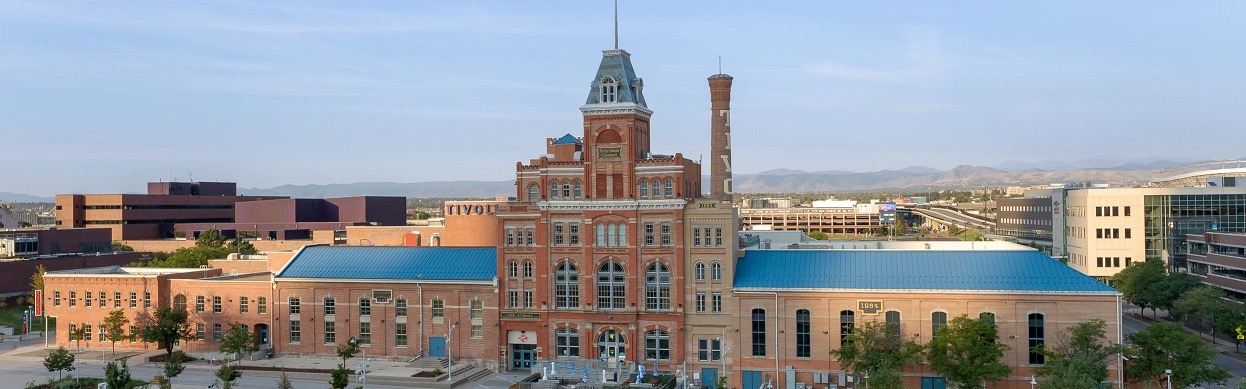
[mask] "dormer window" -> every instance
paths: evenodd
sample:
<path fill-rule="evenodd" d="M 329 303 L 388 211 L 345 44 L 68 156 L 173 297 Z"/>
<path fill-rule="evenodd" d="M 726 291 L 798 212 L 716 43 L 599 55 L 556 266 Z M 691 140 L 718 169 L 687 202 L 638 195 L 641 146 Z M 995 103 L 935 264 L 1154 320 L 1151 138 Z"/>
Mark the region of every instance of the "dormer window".
<path fill-rule="evenodd" d="M 617 102 L 617 91 L 618 83 L 611 77 L 607 76 L 602 78 L 599 86 L 600 92 L 600 103 L 613 103 Z"/>

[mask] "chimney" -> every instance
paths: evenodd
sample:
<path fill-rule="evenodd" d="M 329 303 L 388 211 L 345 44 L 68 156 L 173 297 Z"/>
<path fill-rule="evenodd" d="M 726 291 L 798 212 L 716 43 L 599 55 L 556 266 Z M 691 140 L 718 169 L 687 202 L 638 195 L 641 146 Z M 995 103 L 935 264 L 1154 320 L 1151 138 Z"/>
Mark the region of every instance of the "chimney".
<path fill-rule="evenodd" d="M 709 186 L 712 198 L 730 201 L 732 196 L 731 154 L 730 145 L 730 101 L 731 87 L 733 78 L 729 75 L 720 73 L 708 77 L 711 101 L 711 141 L 710 182 Z"/>

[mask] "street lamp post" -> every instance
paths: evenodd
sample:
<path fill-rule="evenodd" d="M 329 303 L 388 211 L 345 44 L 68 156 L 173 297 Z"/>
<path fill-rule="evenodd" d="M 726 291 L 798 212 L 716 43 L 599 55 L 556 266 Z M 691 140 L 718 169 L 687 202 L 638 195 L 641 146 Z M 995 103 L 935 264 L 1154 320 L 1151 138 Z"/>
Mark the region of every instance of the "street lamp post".
<path fill-rule="evenodd" d="M 357 376 L 357 381 L 361 387 L 366 388 L 366 378 L 367 370 L 369 367 L 369 363 L 366 354 L 366 349 L 360 349 L 358 346 L 358 340 L 353 336 L 348 340 L 348 344 L 354 349 L 363 353 L 361 354 L 362 361 L 357 361 L 355 372 Z"/>
<path fill-rule="evenodd" d="M 452 341 L 452 334 L 458 324 L 452 324 L 448 331 L 446 336 L 447 348 L 447 379 L 453 386 L 453 379 L 452 375 L 453 371 L 452 354 L 452 349 L 451 345 Z"/>
<path fill-rule="evenodd" d="M 1167 369 L 1165 370 L 1166 378 L 1167 389 L 1172 389 L 1172 382 L 1171 378 L 1172 374 L 1172 370 L 1171 369 Z"/>
<path fill-rule="evenodd" d="M 1034 375 L 1032 375 L 1030 383 L 1031 385 L 1031 389 L 1034 389 L 1037 383 L 1036 378 Z"/>

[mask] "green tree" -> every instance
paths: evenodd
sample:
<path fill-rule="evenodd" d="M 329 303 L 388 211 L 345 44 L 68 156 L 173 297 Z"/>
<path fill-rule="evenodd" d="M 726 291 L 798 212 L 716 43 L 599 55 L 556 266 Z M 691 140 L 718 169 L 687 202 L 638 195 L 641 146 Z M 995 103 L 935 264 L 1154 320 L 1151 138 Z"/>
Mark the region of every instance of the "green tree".
<path fill-rule="evenodd" d="M 75 368 L 74 364 L 76 357 L 63 347 L 58 347 L 57 349 L 53 350 L 44 358 L 43 363 L 44 367 L 50 372 L 58 372 L 58 381 L 62 375 L 62 371 L 73 371 Z"/>
<path fill-rule="evenodd" d="M 1223 300 L 1224 294 L 1223 290 L 1217 287 L 1209 286 L 1200 286 L 1187 292 L 1174 302 L 1172 312 L 1196 324 L 1201 335 L 1204 328 L 1211 325 L 1217 314 L 1224 316 L 1229 314 Z"/>
<path fill-rule="evenodd" d="M 105 382 L 108 383 L 109 387 L 121 389 L 126 388 L 131 380 L 131 375 L 126 362 L 124 359 L 119 362 L 108 362 L 105 368 Z"/>
<path fill-rule="evenodd" d="M 221 380 L 223 384 L 222 389 L 232 389 L 234 381 L 241 377 L 241 372 L 236 369 L 227 363 L 225 363 L 215 372 L 215 376 Z"/>
<path fill-rule="evenodd" d="M 821 231 L 813 230 L 815 231 L 811 231 L 808 235 L 809 237 L 815 240 L 826 240 L 829 238 L 827 234 Z"/>
<path fill-rule="evenodd" d="M 1171 311 L 1175 308 L 1174 304 L 1186 293 L 1202 285 L 1200 277 L 1185 273 L 1176 273 L 1174 274 L 1169 274 L 1161 281 L 1151 286 L 1154 307 Z"/>
<path fill-rule="evenodd" d="M 243 324 L 235 322 L 230 324 L 228 330 L 220 343 L 220 351 L 225 354 L 237 354 L 237 365 L 241 364 L 241 357 L 243 353 L 249 353 L 257 351 L 259 349 L 255 342 L 255 337 L 249 332 L 249 328 Z"/>
<path fill-rule="evenodd" d="M 106 339 L 112 343 L 112 352 L 115 356 L 115 344 L 125 338 L 125 326 L 130 323 L 130 319 L 126 318 L 123 310 L 119 309 L 109 313 L 109 314 L 104 320 L 101 325 L 105 332 Z"/>
<path fill-rule="evenodd" d="M 188 323 L 188 313 L 183 309 L 176 310 L 169 307 L 161 307 L 156 310 L 154 317 L 141 314 L 140 319 L 140 335 L 145 342 L 157 342 L 165 348 L 167 357 L 172 355 L 174 344 L 181 340 L 195 340 L 195 335 Z"/>
<path fill-rule="evenodd" d="M 1215 365 L 1213 361 L 1216 351 L 1197 336 L 1186 332 L 1179 323 L 1158 323 L 1150 326 L 1146 329 L 1129 335 L 1127 340 L 1134 345 L 1130 348 L 1131 362 L 1126 369 L 1126 374 L 1130 379 L 1157 384 L 1164 383 L 1165 369 L 1172 369 L 1172 387 L 1179 388 L 1212 383 L 1223 384 L 1230 378 L 1230 373 L 1225 369 Z"/>
<path fill-rule="evenodd" d="M 331 388 L 336 389 L 345 389 L 349 384 L 350 371 L 346 369 L 345 365 L 343 363 L 331 371 L 331 378 L 329 382 L 331 384 Z"/>
<path fill-rule="evenodd" d="M 196 240 L 195 247 L 204 248 L 218 248 L 224 246 L 227 240 L 219 231 L 213 230 L 208 230 L 200 233 Z"/>
<path fill-rule="evenodd" d="M 903 365 L 920 362 L 923 347 L 911 340 L 907 340 L 897 335 L 902 332 L 900 327 L 877 322 L 868 322 L 853 329 L 852 333 L 846 338 L 841 348 L 829 353 L 839 359 L 843 368 L 859 376 L 869 375 L 869 388 L 878 389 L 897 389 L 902 387 L 899 371 Z"/>
<path fill-rule="evenodd" d="M 346 360 L 355 356 L 359 351 L 358 345 L 348 342 L 337 346 L 336 352 L 338 356 L 342 358 L 342 365 L 345 366 Z"/>
<path fill-rule="evenodd" d="M 1047 378 L 1038 386 L 1043 389 L 1091 388 L 1105 381 L 1108 376 L 1108 360 L 1121 350 L 1120 346 L 1107 341 L 1105 333 L 1105 322 L 1101 319 L 1092 319 L 1069 327 L 1066 333 L 1057 334 L 1053 343 L 1053 347 L 1039 346 L 1038 350 L 1046 356 L 1046 364 L 1037 369 L 1037 375 Z"/>
<path fill-rule="evenodd" d="M 1153 286 L 1163 281 L 1165 277 L 1164 263 L 1159 260 L 1148 260 L 1142 263 L 1126 267 L 1113 276 L 1112 282 L 1125 299 L 1145 310 L 1148 306 L 1152 306 L 1154 315 L 1153 303 L 1157 300 L 1157 294 Z"/>
<path fill-rule="evenodd" d="M 132 252 L 134 251 L 133 247 L 118 241 L 113 241 L 111 245 L 113 251 L 124 252 Z"/>
<path fill-rule="evenodd" d="M 185 355 L 180 349 L 167 356 L 166 360 L 162 366 L 162 372 L 166 378 L 166 380 L 170 380 L 181 374 L 185 369 L 183 362 L 185 359 Z"/>
<path fill-rule="evenodd" d="M 293 389 L 293 385 L 284 369 L 281 374 L 281 377 L 278 383 L 278 389 Z"/>
<path fill-rule="evenodd" d="M 70 331 L 70 340 L 77 342 L 77 349 L 81 351 L 81 341 L 85 338 L 86 330 L 84 326 L 78 326 Z"/>
<path fill-rule="evenodd" d="M 30 284 L 31 290 L 38 291 L 44 290 L 44 276 L 46 273 L 46 269 L 43 264 L 38 264 L 36 267 L 34 272 L 31 276 L 31 280 Z"/>
<path fill-rule="evenodd" d="M 972 319 L 963 315 L 952 319 L 949 324 L 938 329 L 934 338 L 929 342 L 927 359 L 932 369 L 960 388 L 983 388 L 986 382 L 992 382 L 1007 377 L 1011 372 L 1011 368 L 1002 362 L 1003 354 L 1010 347 L 996 341 L 999 333 L 992 317 L 981 317 Z"/>

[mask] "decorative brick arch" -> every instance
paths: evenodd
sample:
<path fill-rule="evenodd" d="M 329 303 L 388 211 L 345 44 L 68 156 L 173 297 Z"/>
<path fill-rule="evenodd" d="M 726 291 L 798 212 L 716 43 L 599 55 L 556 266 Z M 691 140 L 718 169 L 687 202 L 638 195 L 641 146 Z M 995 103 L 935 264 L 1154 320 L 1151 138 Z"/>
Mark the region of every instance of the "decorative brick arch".
<path fill-rule="evenodd" d="M 613 125 L 607 125 L 598 129 L 595 139 L 595 144 L 612 143 L 622 143 L 622 138 L 619 132 L 615 129 Z"/>

